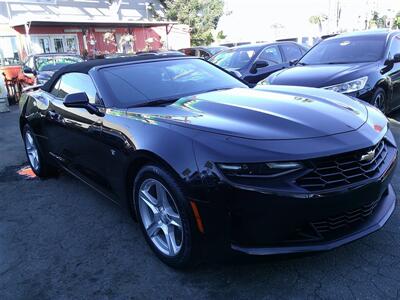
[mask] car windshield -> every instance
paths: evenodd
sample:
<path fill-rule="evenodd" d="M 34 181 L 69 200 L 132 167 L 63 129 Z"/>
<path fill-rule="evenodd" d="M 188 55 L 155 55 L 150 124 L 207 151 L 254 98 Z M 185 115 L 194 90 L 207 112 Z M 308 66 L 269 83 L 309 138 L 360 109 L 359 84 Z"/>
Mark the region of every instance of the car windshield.
<path fill-rule="evenodd" d="M 138 106 L 151 102 L 158 101 L 169 101 L 192 95 L 214 90 L 234 88 L 247 86 L 240 81 L 209 63 L 200 59 L 181 59 L 177 60 L 170 60 L 143 62 L 134 64 L 106 67 L 99 70 L 99 74 L 104 83 L 101 84 L 102 93 L 114 99 L 115 106 L 124 108 Z"/>
<path fill-rule="evenodd" d="M 299 62 L 299 64 L 311 65 L 322 64 L 338 64 L 349 63 L 370 62 L 377 61 L 383 57 L 385 48 L 386 36 L 359 36 L 357 37 L 348 37 L 329 39 L 322 42 L 311 49 Z"/>
<path fill-rule="evenodd" d="M 235 69 L 239 69 L 246 66 L 252 58 L 256 53 L 256 49 L 250 48 L 240 48 L 238 49 L 231 49 L 221 52 L 210 59 L 211 62 L 223 68 Z"/>
<path fill-rule="evenodd" d="M 38 57 L 36 60 L 36 66 L 38 71 L 55 71 L 66 65 L 81 62 L 84 60 L 81 57 L 77 56 L 48 56 L 46 57 Z"/>
<path fill-rule="evenodd" d="M 214 47 L 210 48 L 210 46 L 207 50 L 209 51 L 211 55 L 214 55 L 223 50 L 227 48 L 225 47 Z"/>

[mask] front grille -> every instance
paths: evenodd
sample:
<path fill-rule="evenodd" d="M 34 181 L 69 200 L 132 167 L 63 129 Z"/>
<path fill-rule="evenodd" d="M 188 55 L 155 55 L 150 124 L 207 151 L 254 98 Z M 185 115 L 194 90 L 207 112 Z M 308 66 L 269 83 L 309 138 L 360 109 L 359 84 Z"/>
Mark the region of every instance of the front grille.
<path fill-rule="evenodd" d="M 379 203 L 380 198 L 358 209 L 347 211 L 344 214 L 333 217 L 328 218 L 317 222 L 312 222 L 311 224 L 316 231 L 320 234 L 323 235 L 330 232 L 344 228 L 365 220 L 372 214 Z"/>
<path fill-rule="evenodd" d="M 350 152 L 325 158 L 308 161 L 311 171 L 297 179 L 297 184 L 301 187 L 309 191 L 322 191 L 349 186 L 363 181 L 373 177 L 380 172 L 388 153 L 387 146 L 384 140 L 383 140 L 374 146 L 366 149 Z M 374 158 L 362 160 L 363 157 L 372 151 L 374 152 Z"/>

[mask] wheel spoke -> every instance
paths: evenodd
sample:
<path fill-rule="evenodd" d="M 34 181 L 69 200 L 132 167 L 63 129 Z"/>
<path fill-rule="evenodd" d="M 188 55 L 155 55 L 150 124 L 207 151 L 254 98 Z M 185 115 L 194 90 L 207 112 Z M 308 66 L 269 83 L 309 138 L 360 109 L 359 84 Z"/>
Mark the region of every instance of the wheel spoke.
<path fill-rule="evenodd" d="M 169 218 L 171 221 L 171 223 L 170 224 L 179 228 L 183 227 L 182 226 L 181 221 L 179 214 L 178 214 L 171 209 L 167 209 L 166 212 L 169 217 Z"/>
<path fill-rule="evenodd" d="M 155 221 L 149 225 L 146 229 L 147 233 L 148 233 L 149 237 L 153 237 L 157 235 L 160 229 L 159 223 Z"/>
<path fill-rule="evenodd" d="M 163 186 L 158 182 L 156 184 L 156 189 L 158 205 L 163 206 L 165 207 L 166 209 L 165 204 L 168 204 L 169 205 L 166 192 Z"/>
<path fill-rule="evenodd" d="M 33 145 L 33 139 L 31 135 L 29 134 L 27 134 L 27 138 L 29 142 L 30 145 Z"/>
<path fill-rule="evenodd" d="M 174 229 L 170 226 L 168 226 L 163 230 L 167 243 L 168 250 L 170 255 L 175 255 L 178 251 L 179 250 L 177 245 L 176 244 L 175 234 Z"/>
<path fill-rule="evenodd" d="M 154 214 L 158 212 L 157 205 L 157 199 L 150 195 L 148 191 L 141 190 L 140 193 L 140 197 L 143 202 L 149 207 Z"/>

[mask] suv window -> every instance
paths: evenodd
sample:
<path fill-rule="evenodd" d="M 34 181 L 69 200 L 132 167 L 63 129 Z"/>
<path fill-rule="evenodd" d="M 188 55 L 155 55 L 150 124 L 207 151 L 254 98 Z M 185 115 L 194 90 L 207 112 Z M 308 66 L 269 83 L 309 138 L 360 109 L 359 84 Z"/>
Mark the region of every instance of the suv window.
<path fill-rule="evenodd" d="M 389 52 L 389 58 L 393 58 L 394 55 L 400 53 L 400 36 L 395 36 L 392 40 L 392 41 Z"/>
<path fill-rule="evenodd" d="M 298 46 L 289 44 L 282 44 L 281 47 L 286 58 L 286 62 L 287 61 L 295 60 L 301 58 L 302 54 L 302 52 Z"/>
<path fill-rule="evenodd" d="M 94 85 L 92 80 L 89 75 L 81 73 L 69 73 L 62 76 L 58 83 L 54 87 L 51 93 L 54 94 L 53 91 L 57 92 L 57 97 L 62 98 L 69 94 L 81 92 L 85 92 L 87 95 L 90 103 L 95 104 L 96 102 L 96 89 Z"/>
<path fill-rule="evenodd" d="M 282 63 L 282 57 L 280 52 L 278 46 L 270 46 L 266 48 L 265 48 L 260 54 L 258 58 L 260 60 L 264 60 L 268 62 L 269 64 L 269 66 L 278 64 Z"/>

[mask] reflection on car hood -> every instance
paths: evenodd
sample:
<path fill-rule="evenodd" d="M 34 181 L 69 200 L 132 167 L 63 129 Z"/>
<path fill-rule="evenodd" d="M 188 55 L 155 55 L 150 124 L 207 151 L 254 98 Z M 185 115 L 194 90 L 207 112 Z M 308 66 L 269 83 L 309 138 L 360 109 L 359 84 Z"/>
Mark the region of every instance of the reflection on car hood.
<path fill-rule="evenodd" d="M 364 76 L 368 73 L 370 68 L 376 70 L 378 64 L 374 63 L 354 63 L 352 64 L 343 64 L 321 65 L 315 65 L 295 66 L 295 67 L 283 70 L 272 75 L 270 83 L 280 85 L 291 85 L 313 87 L 323 87 L 332 85 L 356 79 Z"/>
<path fill-rule="evenodd" d="M 295 87 L 288 87 L 270 86 L 261 90 L 247 89 L 234 89 L 211 92 L 183 98 L 171 105 L 163 107 L 148 107 L 129 109 L 126 116 L 139 116 L 149 119 L 153 124 L 159 121 L 209 132 L 251 139 L 293 139 L 318 137 L 336 134 L 355 130 L 364 124 L 367 118 L 367 111 L 365 106 L 358 101 L 340 94 L 325 90 Z"/>

